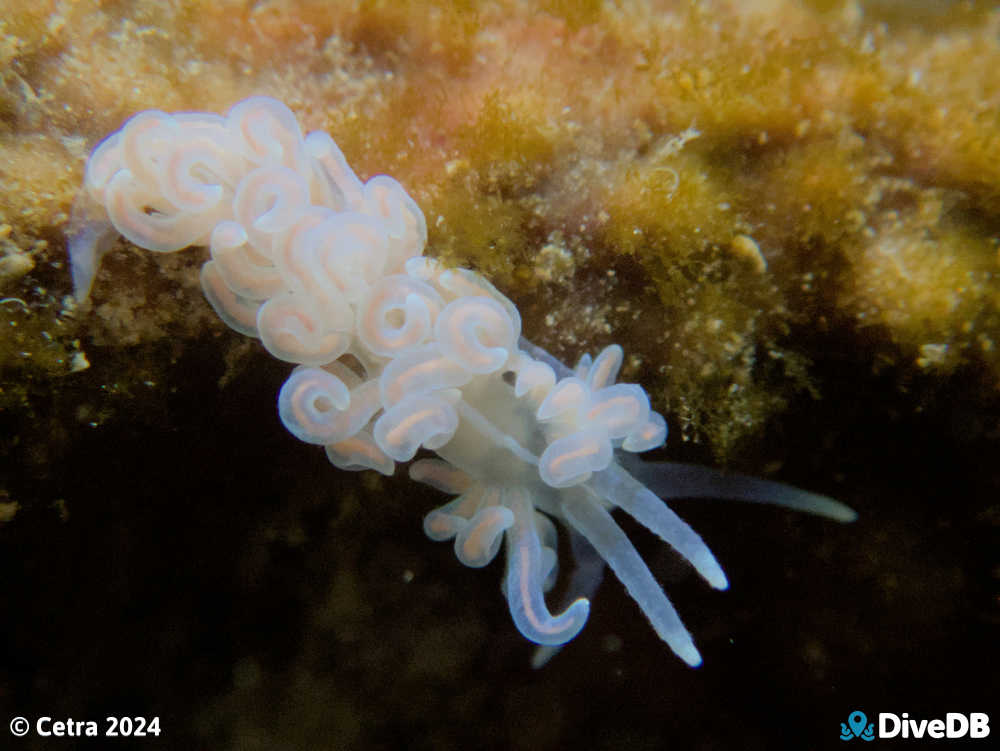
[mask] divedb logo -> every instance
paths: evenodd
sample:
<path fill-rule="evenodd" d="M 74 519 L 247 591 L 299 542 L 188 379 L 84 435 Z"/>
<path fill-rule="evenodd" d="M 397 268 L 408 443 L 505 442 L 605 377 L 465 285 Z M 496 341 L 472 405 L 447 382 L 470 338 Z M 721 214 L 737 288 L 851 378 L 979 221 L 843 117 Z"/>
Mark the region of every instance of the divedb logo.
<path fill-rule="evenodd" d="M 884 712 L 878 714 L 877 736 L 875 730 L 875 723 L 869 722 L 866 713 L 854 709 L 849 715 L 846 723 L 840 723 L 841 728 L 840 737 L 841 741 L 849 741 L 856 738 L 865 741 L 900 738 L 905 739 L 954 739 L 958 738 L 983 739 L 990 735 L 989 716 L 985 713 L 964 713 L 948 712 L 944 718 L 923 719 L 912 719 L 906 711 L 900 714 Z"/>

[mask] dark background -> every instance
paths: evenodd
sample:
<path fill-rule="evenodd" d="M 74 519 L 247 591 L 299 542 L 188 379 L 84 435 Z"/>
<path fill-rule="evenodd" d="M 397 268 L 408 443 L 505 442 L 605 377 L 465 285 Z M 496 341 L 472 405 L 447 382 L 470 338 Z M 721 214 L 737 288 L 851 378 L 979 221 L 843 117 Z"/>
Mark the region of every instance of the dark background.
<path fill-rule="evenodd" d="M 585 631 L 539 672 L 528 667 L 532 647 L 515 631 L 498 588 L 499 564 L 480 572 L 460 566 L 449 545 L 431 542 L 421 532 L 421 517 L 445 498 L 406 479 L 337 471 L 320 451 L 288 436 L 277 420 L 274 398 L 288 368 L 254 349 L 240 375 L 219 386 L 226 367 L 214 336 L 190 346 L 148 390 L 114 394 L 114 356 L 86 346 L 94 366 L 54 395 L 35 394 L 33 420 L 51 425 L 49 444 L 5 442 L 4 481 L 23 508 L 0 531 L 0 701 L 4 724 L 14 715 L 101 720 L 108 714 L 160 716 L 161 737 L 90 742 L 86 747 L 207 749 L 474 748 L 716 749 L 841 748 L 839 726 L 854 709 L 936 719 L 948 712 L 986 712 L 1000 725 L 996 662 L 1000 599 L 998 572 L 1000 402 L 994 386 L 974 364 L 946 379 L 900 387 L 896 372 L 872 374 L 864 341 L 814 340 L 811 349 L 823 399 L 804 398 L 768 426 L 759 444 L 745 447 L 733 469 L 760 474 L 765 456 L 786 456 L 776 478 L 836 497 L 859 511 L 859 521 L 848 526 L 775 508 L 717 501 L 678 501 L 673 506 L 706 539 L 731 579 L 729 592 L 713 592 L 651 534 L 626 520 L 621 522 L 676 605 L 705 659 L 702 668 L 690 670 L 662 644 L 612 574 L 604 580 Z M 75 748 L 75 739 L 11 738 L 4 726 L 2 748 Z M 706 446 L 668 443 L 660 458 L 711 462 Z M 879 741 L 875 745 L 944 746 L 945 741 Z M 29 427 L 0 414 L 8 438 Z M 165 353 L 152 347 L 131 354 L 161 361 Z M 995 737 L 968 747 L 996 747 Z"/>

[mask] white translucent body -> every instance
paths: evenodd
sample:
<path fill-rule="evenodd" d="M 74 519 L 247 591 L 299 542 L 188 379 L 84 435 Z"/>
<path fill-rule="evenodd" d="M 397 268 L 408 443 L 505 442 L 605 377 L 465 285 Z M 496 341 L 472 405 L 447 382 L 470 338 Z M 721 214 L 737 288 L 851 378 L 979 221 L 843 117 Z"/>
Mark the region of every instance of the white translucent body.
<path fill-rule="evenodd" d="M 728 586 L 723 572 L 702 539 L 654 495 L 620 466 L 621 453 L 654 449 L 666 439 L 666 424 L 639 385 L 614 383 L 623 360 L 622 348 L 612 344 L 592 359 L 585 355 L 573 372 L 522 338 L 518 309 L 487 280 L 467 269 L 448 269 L 422 255 L 428 232 L 422 212 L 398 182 L 383 174 L 360 182 L 331 137 L 321 132 L 303 135 L 293 114 L 277 100 L 257 96 L 235 105 L 227 115 L 140 113 L 95 148 L 86 168 L 87 204 L 74 219 L 70 248 L 76 293 L 85 297 L 105 246 L 108 223 L 134 243 L 159 252 L 208 243 L 212 257 L 200 275 L 206 297 L 227 325 L 259 340 L 277 358 L 298 365 L 279 393 L 279 416 L 290 432 L 303 441 L 323 445 L 332 464 L 345 470 L 372 469 L 388 475 L 423 449 L 439 456 L 412 464 L 410 477 L 458 497 L 426 515 L 423 529 L 434 540 L 453 540 L 458 560 L 472 568 L 489 565 L 505 542 L 506 566 L 503 586 L 515 624 L 526 637 L 542 645 L 564 644 L 581 630 L 589 613 L 589 600 L 578 596 L 560 613 L 551 613 L 544 598 L 557 573 L 555 518 L 586 539 L 618 575 L 666 643 L 689 665 L 701 662 L 696 648 L 668 599 L 608 511 L 620 507 L 669 543 L 716 589 Z M 777 500 L 839 518 L 848 517 L 836 502 L 797 491 Z M 747 500 L 762 500 L 763 490 L 748 479 L 739 486 Z M 773 482 L 765 490 L 782 495 Z"/>

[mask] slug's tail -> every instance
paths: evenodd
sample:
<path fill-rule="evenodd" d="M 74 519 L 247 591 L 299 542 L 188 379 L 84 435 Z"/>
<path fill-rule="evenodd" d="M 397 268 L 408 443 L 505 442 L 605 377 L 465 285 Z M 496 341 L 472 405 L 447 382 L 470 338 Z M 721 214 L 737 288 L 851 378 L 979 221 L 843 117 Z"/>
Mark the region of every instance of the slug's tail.
<path fill-rule="evenodd" d="M 111 249 L 117 236 L 117 233 L 103 208 L 84 191 L 74 203 L 67 231 L 67 244 L 70 267 L 73 281 L 73 297 L 80 303 L 84 302 L 88 297 L 102 257 Z"/>

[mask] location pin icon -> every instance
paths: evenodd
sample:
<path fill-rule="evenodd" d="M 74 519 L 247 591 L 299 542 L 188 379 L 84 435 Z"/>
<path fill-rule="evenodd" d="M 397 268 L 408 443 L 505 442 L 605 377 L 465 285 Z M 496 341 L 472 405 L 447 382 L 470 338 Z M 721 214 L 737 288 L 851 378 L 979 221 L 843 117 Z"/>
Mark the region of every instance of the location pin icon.
<path fill-rule="evenodd" d="M 860 738 L 867 724 L 867 716 L 862 712 L 856 710 L 849 715 L 848 719 L 848 723 L 855 736 Z"/>

